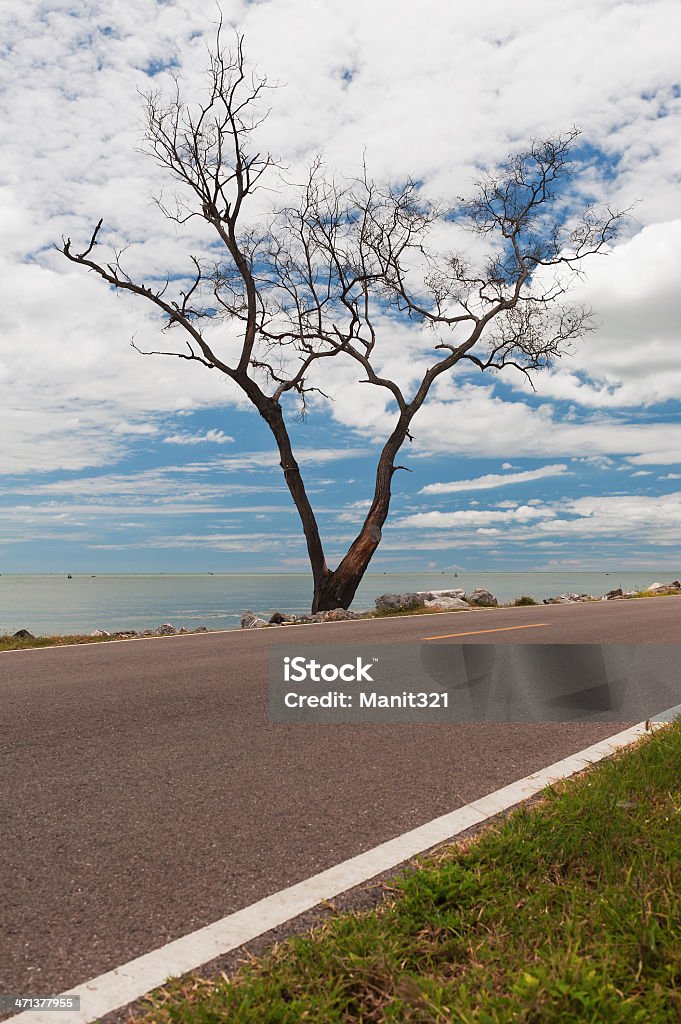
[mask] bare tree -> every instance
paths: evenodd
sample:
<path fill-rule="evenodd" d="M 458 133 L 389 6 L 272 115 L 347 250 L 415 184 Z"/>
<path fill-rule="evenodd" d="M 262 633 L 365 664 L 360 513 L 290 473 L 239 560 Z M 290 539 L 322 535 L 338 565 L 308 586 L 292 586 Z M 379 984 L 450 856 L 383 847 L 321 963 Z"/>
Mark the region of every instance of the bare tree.
<path fill-rule="evenodd" d="M 160 286 L 133 280 L 123 267 L 121 251 L 103 263 L 93 258 L 103 227 L 100 219 L 83 251 L 75 253 L 69 238 L 59 248 L 70 261 L 90 269 L 116 289 L 139 295 L 157 307 L 167 329 L 182 328 L 183 347 L 153 352 L 200 363 L 229 377 L 247 396 L 271 429 L 288 489 L 300 515 L 314 581 L 313 612 L 349 606 L 378 545 L 389 510 L 397 456 L 436 380 L 462 362 L 486 371 L 511 367 L 527 375 L 561 354 L 566 344 L 594 327 L 589 309 L 566 302 L 566 292 L 586 257 L 604 250 L 616 234 L 622 214 L 577 205 L 570 187 L 576 171 L 569 158 L 577 130 L 532 145 L 478 182 L 472 199 L 446 207 L 428 203 L 412 180 L 395 187 L 377 185 L 365 174 L 351 182 L 329 179 L 319 158 L 314 162 L 294 204 L 282 205 L 256 227 L 246 218 L 248 202 L 264 183 L 282 174 L 278 163 L 255 149 L 253 136 L 263 119 L 262 100 L 268 82 L 248 72 L 240 36 L 232 53 L 222 47 L 219 34 L 209 58 L 207 99 L 199 105 L 185 104 L 178 81 L 171 99 L 154 92 L 145 96 L 146 150 L 183 188 L 172 207 L 157 199 L 162 212 L 180 225 L 201 217 L 217 235 L 219 257 L 211 245 L 201 259 L 191 255 L 192 274 L 182 286 L 168 280 Z M 373 500 L 358 534 L 335 570 L 328 568 L 318 527 L 291 444 L 283 403 L 294 396 L 303 415 L 310 395 L 323 397 L 324 359 L 352 360 L 366 385 L 385 390 L 396 420 L 378 458 Z M 391 315 L 431 327 L 424 349 L 430 364 L 411 393 L 381 373 L 377 344 Z M 442 220 L 464 226 L 486 239 L 487 257 L 472 262 L 459 254 L 439 255 L 428 247 L 432 226 Z M 238 356 L 223 359 L 206 335 L 205 321 L 237 324 L 240 339 Z"/>

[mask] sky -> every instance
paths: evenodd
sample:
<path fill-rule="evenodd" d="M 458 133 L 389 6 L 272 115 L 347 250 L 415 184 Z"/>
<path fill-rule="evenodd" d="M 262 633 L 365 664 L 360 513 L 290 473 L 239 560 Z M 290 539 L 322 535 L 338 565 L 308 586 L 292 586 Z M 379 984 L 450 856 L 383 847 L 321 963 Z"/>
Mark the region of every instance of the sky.
<path fill-rule="evenodd" d="M 436 387 L 398 461 L 412 471 L 396 474 L 391 516 L 372 567 L 378 571 L 478 569 L 532 571 L 678 567 L 681 532 L 681 72 L 678 61 L 681 7 L 676 0 L 461 1 L 426 0 L 404 18 L 389 0 L 335 4 L 310 0 L 221 1 L 225 29 L 243 31 L 247 56 L 274 84 L 269 117 L 258 132 L 262 147 L 285 162 L 294 181 L 320 151 L 334 174 L 352 176 L 365 164 L 376 181 L 418 180 L 428 196 L 446 199 L 469 193 L 481 172 L 536 139 L 580 126 L 585 187 L 618 210 L 636 205 L 611 252 L 590 261 L 573 294 L 593 308 L 599 326 L 530 385 L 521 374 L 457 371 Z M 299 572 L 307 569 L 303 537 L 266 426 L 224 376 L 178 359 L 142 356 L 130 346 L 158 348 L 160 323 L 142 300 L 115 294 L 55 250 L 62 236 L 85 241 L 100 216 L 138 278 L 181 277 L 205 237 L 194 222 L 182 230 L 162 216 L 151 197 L 173 186 L 141 149 L 141 92 L 168 89 L 172 70 L 188 97 L 199 96 L 219 9 L 183 0 L 42 1 L 28 0 L 14 9 L 0 32 L 0 321 L 0 572 Z M 295 445 L 332 567 L 356 534 L 369 503 L 377 455 L 394 419 L 390 408 L 346 367 L 331 375 L 330 402 L 313 402 L 306 421 L 291 423 Z M 381 366 L 406 380 L 423 355 L 421 330 L 386 316 L 381 323 Z M 257 199 L 265 211 L 274 191 Z"/>

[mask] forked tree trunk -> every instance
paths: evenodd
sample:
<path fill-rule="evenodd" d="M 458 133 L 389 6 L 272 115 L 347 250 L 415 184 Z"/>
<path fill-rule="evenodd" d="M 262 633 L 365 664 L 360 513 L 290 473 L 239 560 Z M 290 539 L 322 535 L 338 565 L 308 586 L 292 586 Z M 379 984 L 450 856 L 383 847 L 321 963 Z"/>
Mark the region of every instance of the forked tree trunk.
<path fill-rule="evenodd" d="M 391 483 L 395 470 L 394 459 L 406 436 L 411 417 L 402 415 L 381 454 L 377 468 L 374 498 L 361 530 L 335 571 L 330 572 L 316 584 L 312 612 L 331 610 L 335 608 L 347 609 L 353 601 L 358 587 L 381 540 L 383 527 L 388 515 L 391 497 Z"/>
<path fill-rule="evenodd" d="M 276 441 L 280 456 L 280 462 L 288 488 L 298 511 L 304 531 L 313 579 L 312 613 L 342 608 L 347 609 L 354 599 L 358 587 L 381 540 L 383 526 L 389 512 L 392 477 L 395 471 L 394 459 L 406 437 L 411 419 L 422 402 L 414 403 L 402 412 L 394 429 L 382 451 L 377 468 L 373 502 L 360 531 L 336 569 L 332 571 L 328 568 L 315 516 L 308 499 L 300 469 L 294 457 L 282 410 L 278 402 L 266 397 L 251 380 L 245 380 L 242 385 L 268 424 Z"/>

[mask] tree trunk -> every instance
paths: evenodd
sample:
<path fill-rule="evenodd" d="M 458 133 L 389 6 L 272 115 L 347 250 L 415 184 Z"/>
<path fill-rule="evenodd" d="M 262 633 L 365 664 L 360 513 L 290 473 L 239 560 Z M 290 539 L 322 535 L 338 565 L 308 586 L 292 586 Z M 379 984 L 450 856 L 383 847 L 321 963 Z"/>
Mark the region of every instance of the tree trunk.
<path fill-rule="evenodd" d="M 305 486 L 299 466 L 294 457 L 282 410 L 278 402 L 268 398 L 248 379 L 249 388 L 242 386 L 256 406 L 270 428 L 277 444 L 280 456 L 280 464 L 290 493 L 299 514 L 305 537 L 314 582 L 313 611 L 323 592 L 324 588 L 332 574 L 328 568 L 315 516 L 306 493 Z"/>
<path fill-rule="evenodd" d="M 354 599 L 358 587 L 381 540 L 383 526 L 388 515 L 391 497 L 391 481 L 396 470 L 394 459 L 407 435 L 409 424 L 416 410 L 408 407 L 402 413 L 394 430 L 383 449 L 377 468 L 374 498 L 361 530 L 335 571 L 329 572 L 315 589 L 312 612 L 331 610 L 335 608 L 347 609 Z"/>

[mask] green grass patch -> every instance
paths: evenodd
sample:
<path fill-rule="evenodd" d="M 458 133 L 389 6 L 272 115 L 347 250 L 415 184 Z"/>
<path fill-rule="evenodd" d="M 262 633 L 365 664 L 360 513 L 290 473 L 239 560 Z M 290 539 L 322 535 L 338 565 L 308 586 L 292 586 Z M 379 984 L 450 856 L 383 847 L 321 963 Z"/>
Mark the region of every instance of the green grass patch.
<path fill-rule="evenodd" d="M 43 636 L 28 638 L 16 638 L 11 635 L 3 634 L 0 638 L 0 652 L 5 651 L 50 647 L 86 643 L 99 643 L 117 639 L 114 637 L 94 637 L 87 635 Z"/>
<path fill-rule="evenodd" d="M 247 962 L 233 979 L 185 976 L 153 994 L 142 1018 L 146 1024 L 284 1024 L 350 1022 L 460 1022 L 464 1024 L 572 1024 L 651 1024 L 681 1020 L 681 721 L 644 739 L 637 747 L 551 789 L 534 808 L 521 807 L 474 839 L 418 862 L 419 868 L 394 880 L 388 901 L 377 910 L 337 914 L 313 931 L 280 943 L 259 959 Z"/>
<path fill-rule="evenodd" d="M 451 614 L 450 611 L 426 607 L 415 604 L 399 610 L 371 610 L 371 615 L 366 617 L 377 618 L 395 617 L 432 614 Z M 462 612 L 466 609 L 458 609 Z M 457 608 L 451 611 L 457 611 Z"/>
<path fill-rule="evenodd" d="M 518 607 L 523 606 L 535 606 L 539 603 L 532 597 L 527 595 L 523 595 L 513 600 L 512 606 Z"/>

